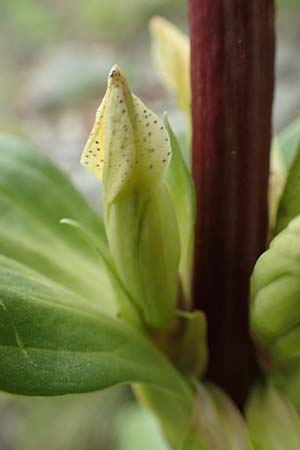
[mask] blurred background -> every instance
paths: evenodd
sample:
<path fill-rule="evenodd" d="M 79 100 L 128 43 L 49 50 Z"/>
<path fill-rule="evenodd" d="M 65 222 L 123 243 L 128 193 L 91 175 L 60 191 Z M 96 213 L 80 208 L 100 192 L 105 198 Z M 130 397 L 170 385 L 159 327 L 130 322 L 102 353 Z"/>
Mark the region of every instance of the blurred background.
<path fill-rule="evenodd" d="M 74 182 L 97 208 L 101 204 L 98 182 L 80 167 L 79 158 L 93 122 L 95 111 L 104 93 L 107 74 L 112 65 L 117 62 L 126 74 L 132 88 L 152 109 L 161 114 L 163 110 L 167 110 L 174 129 L 181 134 L 185 122 L 176 107 L 174 98 L 163 89 L 151 63 L 148 21 L 154 15 L 162 15 L 175 23 L 183 30 L 187 30 L 186 0 L 0 0 L 0 54 L 1 60 L 0 83 L 0 114 L 1 130 L 26 137 L 41 151 L 46 154 L 71 176 Z M 0 394 L 0 450 L 154 450 L 165 450 L 155 420 L 135 404 L 129 391 L 123 387 L 101 393 L 50 399 L 38 398 L 33 399 L 21 398 Z M 274 110 L 274 131 L 278 132 L 300 114 L 300 0 L 280 0 L 277 18 L 277 31 L 276 90 Z"/>

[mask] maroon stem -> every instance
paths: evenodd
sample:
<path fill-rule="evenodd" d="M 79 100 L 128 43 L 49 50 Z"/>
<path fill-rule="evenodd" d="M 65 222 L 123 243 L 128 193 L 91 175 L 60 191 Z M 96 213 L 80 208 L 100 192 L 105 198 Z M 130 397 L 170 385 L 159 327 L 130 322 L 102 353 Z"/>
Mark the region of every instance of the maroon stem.
<path fill-rule="evenodd" d="M 197 214 L 194 279 L 194 306 L 205 311 L 208 319 L 208 335 L 210 355 L 208 378 L 225 389 L 240 407 L 243 403 L 253 375 L 254 365 L 248 323 L 249 278 L 255 261 L 265 248 L 268 222 L 267 198 L 271 128 L 271 117 L 274 77 L 274 0 L 189 0 L 190 11 L 193 144 L 193 171 L 197 195 Z"/>

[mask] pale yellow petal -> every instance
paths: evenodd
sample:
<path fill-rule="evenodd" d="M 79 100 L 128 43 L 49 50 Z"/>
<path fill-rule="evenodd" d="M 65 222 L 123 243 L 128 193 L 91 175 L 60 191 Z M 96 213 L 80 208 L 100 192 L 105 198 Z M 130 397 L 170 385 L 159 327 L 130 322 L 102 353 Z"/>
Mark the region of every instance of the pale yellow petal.
<path fill-rule="evenodd" d="M 191 99 L 190 78 L 190 46 L 188 37 L 175 26 L 171 23 L 161 17 L 154 17 L 150 23 L 150 28 L 152 39 L 152 51 L 154 62 L 161 77 L 165 85 L 173 91 L 176 97 L 178 105 L 187 115 L 190 115 L 190 103 Z"/>

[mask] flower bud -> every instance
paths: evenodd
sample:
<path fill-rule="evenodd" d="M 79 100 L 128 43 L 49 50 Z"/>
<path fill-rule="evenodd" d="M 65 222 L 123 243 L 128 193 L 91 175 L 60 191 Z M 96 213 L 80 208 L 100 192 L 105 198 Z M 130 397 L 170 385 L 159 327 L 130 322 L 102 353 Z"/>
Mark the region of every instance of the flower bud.
<path fill-rule="evenodd" d="M 273 365 L 284 364 L 291 360 L 300 358 L 300 273 L 300 215 L 272 241 L 269 249 L 258 259 L 253 272 L 251 284 L 251 325 L 252 331 L 260 345 L 270 358 Z"/>
<path fill-rule="evenodd" d="M 150 110 L 130 91 L 127 81 L 118 66 L 114 66 L 108 78 L 108 87 L 104 98 L 97 113 L 94 127 L 83 153 L 81 161 L 95 176 L 103 181 L 105 224 L 111 252 L 120 276 L 130 295 L 134 304 L 147 324 L 156 327 L 162 327 L 168 324 L 173 316 L 177 298 L 177 276 L 180 253 L 180 248 L 177 221 L 173 205 L 163 180 L 171 158 L 171 148 L 168 133 L 155 114 Z"/>
<path fill-rule="evenodd" d="M 175 94 L 178 106 L 187 116 L 188 121 L 190 121 L 190 106 L 191 100 L 190 77 L 190 46 L 188 37 L 175 26 L 171 23 L 163 18 L 158 16 L 152 18 L 150 25 L 150 29 L 152 41 L 152 54 L 155 65 L 165 85 Z"/>

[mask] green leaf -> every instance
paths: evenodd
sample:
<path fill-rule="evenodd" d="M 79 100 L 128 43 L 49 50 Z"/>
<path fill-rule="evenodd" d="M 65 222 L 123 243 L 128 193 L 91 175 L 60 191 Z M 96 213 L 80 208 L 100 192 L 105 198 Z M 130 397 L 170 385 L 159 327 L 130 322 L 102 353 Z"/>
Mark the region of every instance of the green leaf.
<path fill-rule="evenodd" d="M 165 181 L 172 199 L 176 214 L 179 230 L 181 246 L 181 255 L 179 269 L 183 291 L 187 304 L 191 303 L 191 285 L 193 257 L 194 233 L 195 220 L 196 202 L 194 184 L 193 179 L 185 162 L 182 156 L 179 144 L 174 134 L 170 125 L 166 113 L 164 116 L 164 124 L 168 131 L 170 138 L 172 150 L 172 157 L 170 165 L 166 175 Z"/>
<path fill-rule="evenodd" d="M 300 420 L 296 412 L 287 400 L 281 395 L 275 389 L 268 385 L 256 385 L 251 394 L 246 407 L 246 417 L 248 427 L 255 449 L 260 450 L 294 450 L 300 448 Z"/>
<path fill-rule="evenodd" d="M 140 275 L 144 285 L 145 318 L 147 322 L 155 326 L 163 326 L 171 322 L 174 316 L 176 306 L 178 286 L 178 268 L 180 253 L 179 236 L 175 213 L 167 188 L 162 184 L 155 191 L 149 199 L 143 210 L 139 228 L 140 236 L 138 247 L 138 254 L 140 270 Z"/>
<path fill-rule="evenodd" d="M 30 395 L 53 395 L 92 391 L 106 388 L 119 383 L 141 382 L 168 392 L 176 398 L 182 408 L 188 408 L 191 394 L 186 383 L 165 357 L 148 342 L 145 337 L 128 325 L 103 313 L 99 307 L 81 298 L 72 292 L 59 286 L 36 272 L 2 258 L 3 262 L 0 268 L 0 389 L 14 393 Z"/>
<path fill-rule="evenodd" d="M 84 295 L 90 301 L 102 304 L 110 313 L 115 313 L 117 309 L 114 299 L 115 295 L 112 289 L 110 281 L 103 268 L 97 256 L 77 233 L 70 228 L 64 227 L 58 222 L 65 216 L 78 220 L 92 231 L 103 248 L 108 247 L 103 224 L 101 218 L 93 211 L 64 174 L 57 169 L 48 159 L 33 149 L 30 145 L 19 139 L 5 135 L 0 135 L 0 253 L 27 265 L 80 295 Z"/>
<path fill-rule="evenodd" d="M 278 213 L 278 209 L 285 186 L 286 178 L 290 170 L 296 155 L 298 145 L 300 141 L 300 117 L 282 131 L 279 135 L 274 137 L 271 150 L 271 169 L 269 183 L 269 218 L 271 235 L 278 233 L 279 228 L 277 228 L 276 220 Z"/>
<path fill-rule="evenodd" d="M 288 173 L 294 160 L 300 140 L 300 116 L 289 125 L 274 138 L 272 145 L 271 159 L 272 163 L 272 168 L 277 171 L 279 170 L 284 174 Z"/>
<path fill-rule="evenodd" d="M 294 161 L 290 169 L 283 194 L 281 198 L 278 210 L 277 219 L 275 229 L 275 235 L 286 228 L 291 220 L 295 217 L 300 214 L 300 146 L 299 144 L 295 157 Z"/>

